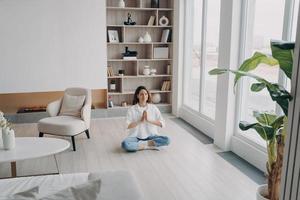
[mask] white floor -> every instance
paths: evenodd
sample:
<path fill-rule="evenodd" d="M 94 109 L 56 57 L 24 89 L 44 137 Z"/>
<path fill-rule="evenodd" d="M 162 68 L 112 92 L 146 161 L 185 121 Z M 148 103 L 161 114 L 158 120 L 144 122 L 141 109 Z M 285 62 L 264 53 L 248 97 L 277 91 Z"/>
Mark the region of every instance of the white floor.
<path fill-rule="evenodd" d="M 87 140 L 85 134 L 82 134 L 76 138 L 77 150 L 75 153 L 70 149 L 56 156 L 60 173 L 87 172 L 121 169 L 126 169 L 131 171 L 134 175 L 143 193 L 146 200 L 162 200 L 175 199 L 182 200 L 186 199 L 193 200 L 254 200 L 257 184 L 217 154 L 218 149 L 211 145 L 205 145 L 188 133 L 174 122 L 166 117 L 167 127 L 161 130 L 163 135 L 168 135 L 171 139 L 171 145 L 160 151 L 142 151 L 135 153 L 126 153 L 120 147 L 121 140 L 126 136 L 125 129 L 125 118 L 120 118 L 102 119 L 92 120 L 91 129 L 91 139 Z M 54 156 L 44 158 L 17 162 L 18 175 L 23 175 L 55 172 L 56 168 Z M 17 136 L 38 136 L 36 124 L 20 124 L 15 127 Z M 0 165 L 0 177 L 9 176 L 9 163 Z"/>

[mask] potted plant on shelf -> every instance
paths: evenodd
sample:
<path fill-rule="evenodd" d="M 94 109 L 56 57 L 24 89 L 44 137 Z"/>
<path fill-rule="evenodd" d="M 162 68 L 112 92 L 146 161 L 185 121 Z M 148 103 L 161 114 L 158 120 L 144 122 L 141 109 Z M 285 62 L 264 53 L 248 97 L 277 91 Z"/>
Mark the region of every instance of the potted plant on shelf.
<path fill-rule="evenodd" d="M 9 150 L 14 148 L 15 146 L 15 136 L 14 131 L 11 127 L 11 123 L 6 119 L 5 118 L 3 112 L 0 111 L 0 126 L 2 133 L 3 147 L 5 150 Z"/>
<path fill-rule="evenodd" d="M 257 81 L 251 85 L 251 92 L 259 92 L 266 88 L 272 100 L 276 102 L 281 108 L 283 112 L 282 116 L 274 113 L 254 111 L 254 116 L 257 122 L 250 123 L 242 120 L 239 124 L 239 128 L 243 131 L 254 129 L 260 136 L 260 137 L 266 141 L 268 158 L 266 165 L 267 177 L 267 186 L 260 186 L 257 191 L 257 199 L 262 199 L 279 200 L 281 175 L 282 170 L 284 146 L 287 133 L 287 128 L 288 106 L 292 98 L 291 94 L 282 86 L 276 83 L 269 82 L 264 78 L 248 72 L 257 68 L 261 63 L 271 67 L 275 67 L 279 66 L 288 78 L 291 79 L 293 63 L 293 54 L 295 43 L 280 41 L 271 41 L 272 56 L 267 55 L 256 51 L 253 56 L 242 63 L 238 70 L 234 70 L 218 68 L 214 69 L 209 72 L 210 75 L 220 75 L 229 72 L 235 74 L 234 87 L 240 79 L 240 78 L 246 76 Z"/>

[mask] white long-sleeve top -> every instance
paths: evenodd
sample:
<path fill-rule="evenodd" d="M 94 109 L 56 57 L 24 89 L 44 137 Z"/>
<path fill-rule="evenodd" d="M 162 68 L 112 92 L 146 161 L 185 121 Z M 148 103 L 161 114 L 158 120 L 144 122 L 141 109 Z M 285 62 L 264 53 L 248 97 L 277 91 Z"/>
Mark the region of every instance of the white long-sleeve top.
<path fill-rule="evenodd" d="M 146 110 L 148 120 L 152 121 L 156 121 L 157 120 L 161 122 L 163 128 L 165 126 L 165 122 L 159 110 L 155 105 L 151 104 L 147 104 L 147 106 L 143 107 L 139 106 L 139 104 L 137 104 L 130 107 L 127 112 L 127 118 L 126 120 L 127 126 L 133 122 L 137 122 L 141 120 L 144 111 Z M 144 121 L 145 122 L 142 122 L 137 126 L 128 130 L 129 134 L 129 137 L 136 137 L 142 139 L 144 139 L 150 136 L 154 135 L 158 135 L 158 126 L 152 124 L 148 122 Z"/>

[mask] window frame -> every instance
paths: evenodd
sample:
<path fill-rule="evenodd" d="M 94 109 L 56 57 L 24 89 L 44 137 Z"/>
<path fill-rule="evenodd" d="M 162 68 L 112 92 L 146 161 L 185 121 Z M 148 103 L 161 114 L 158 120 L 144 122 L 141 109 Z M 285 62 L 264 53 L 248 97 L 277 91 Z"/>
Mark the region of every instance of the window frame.
<path fill-rule="evenodd" d="M 189 79 L 189 73 L 186 68 L 184 68 L 183 73 L 184 78 L 183 81 L 184 86 L 183 87 L 183 108 L 187 109 L 195 114 L 208 121 L 212 124 L 216 120 L 204 114 L 202 109 L 203 105 L 204 90 L 205 84 L 205 73 L 206 61 L 205 57 L 206 57 L 207 42 L 206 38 L 207 30 L 207 18 L 208 0 L 202 0 L 202 10 L 201 31 L 201 44 L 200 67 L 200 74 L 199 101 L 199 110 L 197 111 L 192 108 L 188 105 L 187 105 L 185 100 L 187 92 L 187 83 Z M 188 1 L 186 0 L 185 7 L 185 11 L 184 20 L 185 24 L 184 29 L 185 27 L 184 36 L 184 49 L 186 50 L 184 54 L 184 58 L 183 62 L 185 66 L 192 62 L 188 60 L 190 59 L 188 55 L 190 55 L 191 51 L 190 47 L 193 47 L 193 40 L 189 40 L 187 36 L 188 36 L 187 32 L 192 29 L 192 26 L 193 20 L 190 20 L 191 18 L 193 19 L 193 7 L 191 6 L 194 1 Z"/>
<path fill-rule="evenodd" d="M 239 51 L 240 49 L 240 54 L 239 58 L 240 64 L 245 60 L 247 55 L 246 50 L 247 43 L 252 42 L 247 39 L 247 32 L 251 31 L 253 35 L 253 30 L 248 30 L 249 26 L 249 15 L 254 14 L 255 10 L 255 5 L 250 3 L 250 1 L 253 2 L 253 0 L 243 0 L 241 9 L 242 15 L 241 23 L 240 38 L 241 36 Z M 252 140 L 244 135 L 245 135 L 239 128 L 239 121 L 241 116 L 242 106 L 243 105 L 242 100 L 243 89 L 245 84 L 243 80 L 240 80 L 237 86 L 236 106 L 235 121 L 235 131 L 234 136 L 235 136 L 253 146 L 257 149 L 261 151 L 266 152 L 266 147 Z M 291 40 L 292 34 L 293 20 L 294 12 L 295 0 L 285 0 L 284 17 L 283 21 L 282 40 Z M 279 70 L 278 83 L 286 87 L 288 79 L 282 71 L 283 70 Z M 276 114 L 282 114 L 281 108 L 276 104 L 276 108 L 275 110 Z"/>

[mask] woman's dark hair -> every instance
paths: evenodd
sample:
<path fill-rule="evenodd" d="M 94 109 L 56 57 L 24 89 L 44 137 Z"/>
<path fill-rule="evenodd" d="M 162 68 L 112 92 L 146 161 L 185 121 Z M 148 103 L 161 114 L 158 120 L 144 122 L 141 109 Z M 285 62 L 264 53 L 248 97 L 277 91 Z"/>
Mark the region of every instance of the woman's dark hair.
<path fill-rule="evenodd" d="M 147 103 L 151 103 L 152 102 L 150 93 L 149 92 L 146 88 L 147 87 L 141 86 L 139 86 L 135 91 L 133 101 L 133 105 L 137 104 L 139 101 L 138 96 L 141 90 L 145 90 L 148 94 L 148 96 Z"/>

